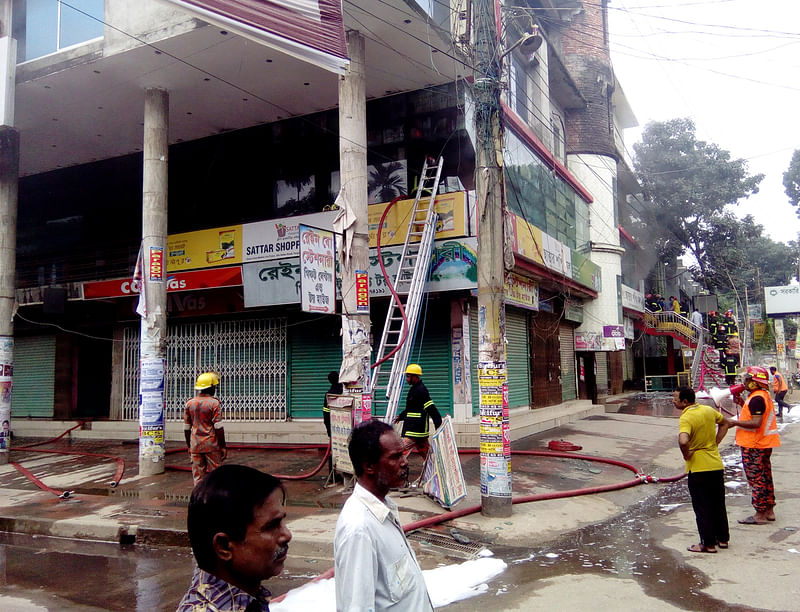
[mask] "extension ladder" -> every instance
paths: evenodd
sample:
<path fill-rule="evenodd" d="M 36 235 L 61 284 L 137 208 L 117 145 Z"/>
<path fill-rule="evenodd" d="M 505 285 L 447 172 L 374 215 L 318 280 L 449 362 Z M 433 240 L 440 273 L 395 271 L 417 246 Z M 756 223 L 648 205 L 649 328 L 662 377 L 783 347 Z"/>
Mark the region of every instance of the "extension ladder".
<path fill-rule="evenodd" d="M 376 358 L 376 364 L 371 379 L 371 391 L 374 415 L 385 409 L 384 422 L 391 423 L 395 417 L 404 381 L 406 366 L 416 330 L 422 299 L 429 273 L 437 221 L 435 202 L 441 175 L 443 160 L 441 156 L 436 163 L 433 159 L 426 159 L 421 174 L 396 277 L 393 281 L 389 279 L 395 291 L 391 298 Z M 386 359 L 396 349 L 395 353 Z M 406 314 L 405 320 L 402 311 Z"/>

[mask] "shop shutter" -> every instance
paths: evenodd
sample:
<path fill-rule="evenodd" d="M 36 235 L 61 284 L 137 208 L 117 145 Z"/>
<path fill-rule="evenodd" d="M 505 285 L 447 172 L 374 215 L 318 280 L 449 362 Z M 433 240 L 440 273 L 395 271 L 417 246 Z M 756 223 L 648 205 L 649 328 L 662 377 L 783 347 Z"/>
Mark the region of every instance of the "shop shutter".
<path fill-rule="evenodd" d="M 417 336 L 409 357 L 408 363 L 418 363 L 423 369 L 423 381 L 431 397 L 442 416 L 453 414 L 452 401 L 452 388 L 450 322 L 449 302 L 444 300 L 428 301 L 427 309 L 424 301 L 419 323 Z M 406 396 L 408 388 L 405 384 L 398 406 L 398 414 L 405 408 Z"/>
<path fill-rule="evenodd" d="M 608 393 L 609 387 L 608 353 L 604 352 L 595 352 L 596 370 L 596 381 L 598 392 L 602 394 Z"/>
<path fill-rule="evenodd" d="M 54 413 L 54 386 L 56 339 L 52 336 L 21 338 L 15 339 L 14 352 L 14 366 L 12 396 L 12 418 L 29 417 L 45 417 L 52 418 Z"/>
<path fill-rule="evenodd" d="M 509 407 L 530 406 L 530 371 L 527 318 L 524 312 L 506 309 L 506 334 L 508 341 L 506 346 L 507 356 L 507 370 L 509 389 Z M 470 309 L 470 329 L 472 380 L 473 415 L 478 414 L 480 403 L 477 376 L 475 369 L 478 362 L 478 329 L 477 308 L 473 302 Z"/>
<path fill-rule="evenodd" d="M 561 361 L 561 379 L 562 401 L 567 401 L 577 398 L 576 369 L 576 365 L 574 347 L 574 331 L 572 326 L 562 324 L 559 328 L 559 337 Z"/>
<path fill-rule="evenodd" d="M 341 328 L 341 321 L 339 317 L 330 316 L 314 320 L 299 317 L 290 322 L 288 331 L 289 343 L 290 400 L 289 413 L 292 418 L 322 417 L 322 405 L 325 394 L 330 386 L 327 376 L 330 371 L 339 371 L 342 359 Z"/>
<path fill-rule="evenodd" d="M 514 310 L 506 308 L 506 335 L 507 371 L 509 390 L 509 408 L 524 406 L 530 406 L 530 368 L 528 337 L 528 324 L 526 311 Z"/>

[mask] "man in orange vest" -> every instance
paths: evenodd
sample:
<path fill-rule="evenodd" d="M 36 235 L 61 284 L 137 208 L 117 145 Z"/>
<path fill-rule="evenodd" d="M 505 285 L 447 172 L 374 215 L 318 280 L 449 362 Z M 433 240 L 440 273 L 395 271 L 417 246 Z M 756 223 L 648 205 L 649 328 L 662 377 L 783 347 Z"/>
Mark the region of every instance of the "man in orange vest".
<path fill-rule="evenodd" d="M 775 520 L 775 496 L 771 465 L 772 448 L 780 446 L 780 442 L 773 403 L 769 393 L 769 375 L 766 368 L 758 366 L 748 366 L 744 381 L 745 388 L 750 392 L 740 414 L 739 419 L 731 421 L 738 428 L 736 432 L 736 444 L 741 447 L 743 468 L 752 491 L 751 500 L 755 513 L 737 522 L 748 525 L 765 524 Z"/>
<path fill-rule="evenodd" d="M 785 405 L 788 414 L 791 408 L 791 405 L 785 402 L 784 398 L 788 391 L 788 386 L 783 375 L 777 371 L 775 366 L 770 367 L 770 372 L 773 377 L 773 384 L 774 400 L 778 407 L 777 411 L 778 419 L 782 421 L 783 416 L 782 413 Z"/>

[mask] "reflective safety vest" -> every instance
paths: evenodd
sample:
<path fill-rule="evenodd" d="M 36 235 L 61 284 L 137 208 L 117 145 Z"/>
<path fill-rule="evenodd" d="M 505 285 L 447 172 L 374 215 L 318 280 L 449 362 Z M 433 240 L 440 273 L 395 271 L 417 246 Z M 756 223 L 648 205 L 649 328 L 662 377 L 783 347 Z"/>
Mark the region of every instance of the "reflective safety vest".
<path fill-rule="evenodd" d="M 736 435 L 736 445 L 747 448 L 772 448 L 780 446 L 780 442 L 773 403 L 768 391 L 760 389 L 749 394 L 741 412 L 740 420 L 746 421 L 753 418 L 748 407 L 754 397 L 763 397 L 766 407 L 759 429 L 749 429 L 737 428 Z"/>
<path fill-rule="evenodd" d="M 776 371 L 773 377 L 773 391 L 775 392 L 788 391 L 788 387 L 783 375 Z"/>

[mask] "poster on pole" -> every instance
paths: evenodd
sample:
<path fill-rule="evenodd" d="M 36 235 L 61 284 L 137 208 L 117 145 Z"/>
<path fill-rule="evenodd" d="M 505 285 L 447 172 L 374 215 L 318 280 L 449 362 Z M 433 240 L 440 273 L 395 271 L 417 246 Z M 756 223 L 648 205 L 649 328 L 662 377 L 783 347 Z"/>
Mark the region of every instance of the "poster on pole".
<path fill-rule="evenodd" d="M 485 361 L 479 363 L 477 368 L 480 403 L 480 441 L 481 463 L 481 494 L 485 496 L 504 497 L 511 497 L 511 471 L 508 402 L 507 370 L 505 361 Z"/>
<path fill-rule="evenodd" d="M 466 486 L 460 461 L 451 417 L 446 415 L 442 424 L 431 437 L 430 444 L 430 453 L 426 461 L 422 476 L 423 492 L 431 497 L 444 508 L 451 508 L 466 497 Z"/>
<path fill-rule="evenodd" d="M 330 411 L 331 441 L 331 447 L 333 470 L 352 475 L 354 471 L 348 450 L 348 442 L 353 426 L 354 397 L 347 395 L 326 394 L 326 401 Z"/>
<path fill-rule="evenodd" d="M 299 229 L 301 310 L 312 313 L 335 314 L 336 309 L 335 276 L 335 247 L 334 232 L 300 224 Z"/>
<path fill-rule="evenodd" d="M 161 358 L 141 358 L 140 363 L 140 379 L 139 412 L 140 429 L 139 444 L 139 455 L 141 459 L 156 461 L 162 460 L 165 454 L 164 426 L 165 380 L 166 359 Z"/>
<path fill-rule="evenodd" d="M 12 336 L 5 336 L 0 339 L 0 453 L 8 453 L 11 447 L 10 426 L 12 398 L 13 374 L 14 363 L 13 358 L 14 342 Z"/>

